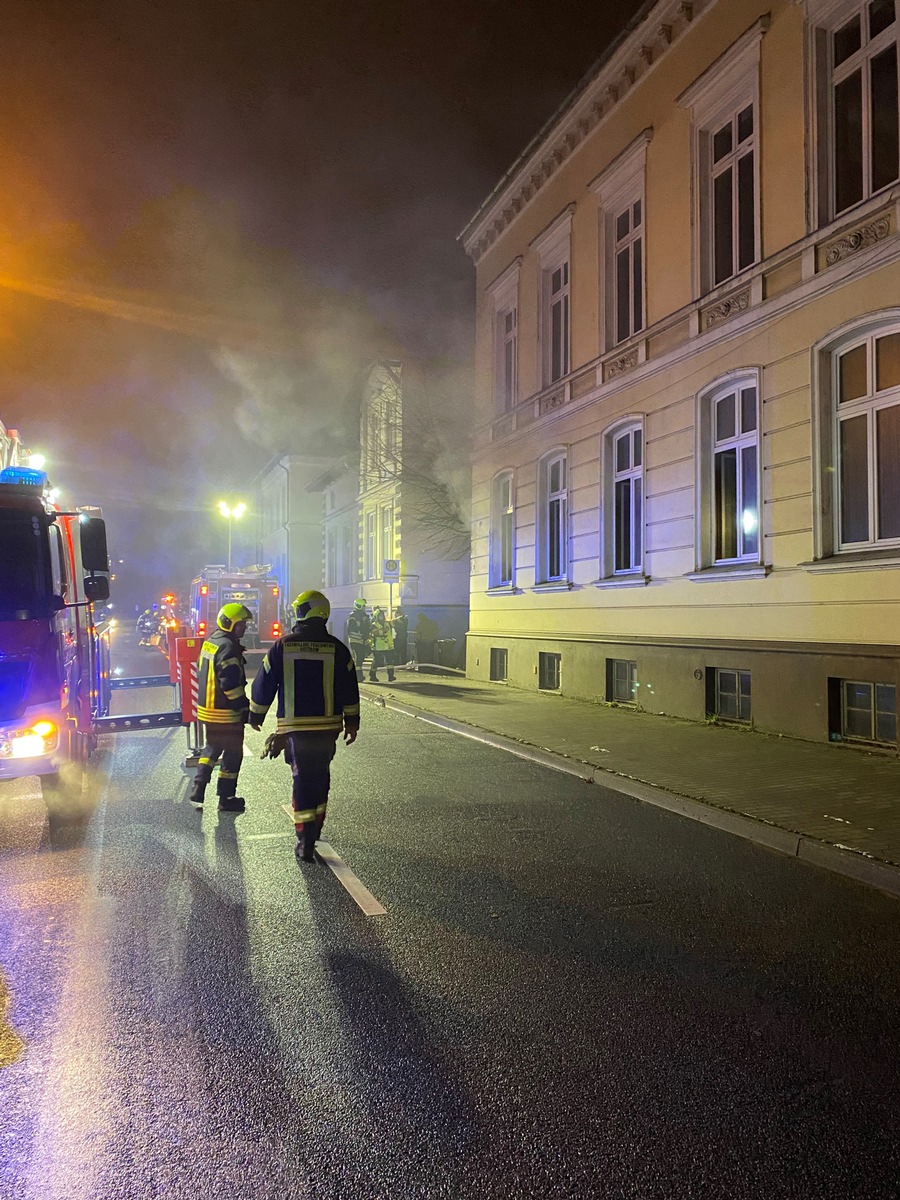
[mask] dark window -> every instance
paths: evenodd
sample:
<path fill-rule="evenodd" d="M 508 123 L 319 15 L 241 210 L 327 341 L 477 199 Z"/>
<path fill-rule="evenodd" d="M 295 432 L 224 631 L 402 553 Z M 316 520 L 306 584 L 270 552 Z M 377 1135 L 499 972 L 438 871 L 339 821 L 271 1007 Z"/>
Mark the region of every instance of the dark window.
<path fill-rule="evenodd" d="M 897 745 L 897 719 L 896 686 L 888 684 L 843 680 L 841 684 L 841 734 L 843 738 L 890 745 Z"/>
<path fill-rule="evenodd" d="M 490 680 L 495 681 L 506 681 L 508 677 L 508 652 L 506 648 L 491 647 L 490 652 Z"/>
<path fill-rule="evenodd" d="M 539 689 L 544 690 L 559 690 L 560 686 L 561 664 L 561 655 L 556 653 L 539 652 Z"/>
<path fill-rule="evenodd" d="M 727 721 L 749 722 L 751 717 L 750 694 L 750 672 L 740 670 L 713 668 L 713 702 L 712 715 Z"/>
<path fill-rule="evenodd" d="M 619 660 L 607 659 L 607 700 L 620 703 L 635 703 L 637 687 L 637 669 L 636 662 L 628 660 Z"/>

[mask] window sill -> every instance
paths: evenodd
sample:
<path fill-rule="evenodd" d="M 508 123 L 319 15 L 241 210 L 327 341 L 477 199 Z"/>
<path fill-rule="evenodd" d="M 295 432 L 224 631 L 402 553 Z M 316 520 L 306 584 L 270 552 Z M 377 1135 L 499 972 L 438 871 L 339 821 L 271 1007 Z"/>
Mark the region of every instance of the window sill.
<path fill-rule="evenodd" d="M 633 588 L 646 586 L 650 581 L 650 577 L 645 575 L 636 573 L 631 575 L 613 576 L 602 578 L 594 581 L 593 586 L 599 589 Z"/>
<path fill-rule="evenodd" d="M 766 578 L 770 571 L 769 567 L 756 563 L 742 564 L 730 564 L 705 568 L 699 571 L 686 574 L 684 578 L 692 582 L 702 583 Z"/>
<path fill-rule="evenodd" d="M 799 563 L 799 567 L 810 573 L 820 573 L 867 570 L 900 567 L 900 550 L 870 551 L 861 553 L 839 554 L 827 558 Z"/>
<path fill-rule="evenodd" d="M 521 589 L 512 584 L 502 584 L 487 588 L 485 594 L 489 596 L 498 595 L 512 595 L 520 593 Z"/>
<path fill-rule="evenodd" d="M 567 580 L 556 580 L 539 583 L 534 585 L 531 590 L 537 593 L 561 591 L 567 591 L 572 590 L 573 584 Z"/>

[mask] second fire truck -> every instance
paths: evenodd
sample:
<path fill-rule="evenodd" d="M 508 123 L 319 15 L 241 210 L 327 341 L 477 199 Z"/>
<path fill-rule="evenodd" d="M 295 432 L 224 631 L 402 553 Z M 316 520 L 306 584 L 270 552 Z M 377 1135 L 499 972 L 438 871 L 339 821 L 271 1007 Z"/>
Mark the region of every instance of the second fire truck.
<path fill-rule="evenodd" d="M 211 565 L 206 567 L 191 581 L 189 622 L 191 635 L 204 637 L 215 628 L 217 613 L 224 604 L 234 602 L 243 604 L 254 614 L 255 620 L 248 630 L 243 640 L 248 649 L 267 649 L 282 635 L 281 614 L 281 593 L 277 578 L 271 575 L 269 566 L 252 567 L 241 570 L 229 570 L 223 565 Z"/>

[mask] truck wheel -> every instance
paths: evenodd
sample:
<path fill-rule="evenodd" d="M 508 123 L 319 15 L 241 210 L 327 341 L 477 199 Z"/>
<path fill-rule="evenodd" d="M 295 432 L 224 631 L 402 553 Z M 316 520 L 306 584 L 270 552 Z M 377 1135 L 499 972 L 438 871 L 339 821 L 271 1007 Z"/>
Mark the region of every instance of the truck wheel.
<path fill-rule="evenodd" d="M 54 820 L 78 820 L 84 817 L 88 807 L 84 791 L 84 769 L 81 763 L 67 763 L 60 772 L 41 777 L 42 796 L 49 815 Z"/>

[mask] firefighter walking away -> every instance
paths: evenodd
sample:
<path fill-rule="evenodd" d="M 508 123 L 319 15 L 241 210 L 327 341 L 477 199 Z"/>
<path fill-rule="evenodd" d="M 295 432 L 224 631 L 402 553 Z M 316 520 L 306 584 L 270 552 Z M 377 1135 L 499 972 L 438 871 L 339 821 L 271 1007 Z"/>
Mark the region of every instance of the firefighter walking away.
<path fill-rule="evenodd" d="M 228 812 L 243 812 L 245 800 L 237 796 L 237 782 L 243 758 L 244 726 L 248 717 L 244 650 L 241 639 L 253 615 L 243 604 L 229 603 L 220 608 L 217 618 L 217 628 L 203 644 L 198 663 L 198 719 L 205 724 L 205 741 L 189 800 L 201 808 L 216 763 L 221 759 L 217 787 L 218 809 Z"/>
<path fill-rule="evenodd" d="M 260 729 L 268 709 L 277 697 L 277 731 L 266 745 L 277 756 L 282 746 L 293 775 L 292 803 L 297 841 L 294 854 L 304 862 L 315 862 L 315 844 L 320 835 L 326 815 L 330 783 L 330 767 L 341 731 L 348 746 L 356 740 L 360 722 L 360 705 L 356 665 L 348 647 L 326 630 L 331 604 L 321 592 L 312 590 L 301 593 L 294 602 L 296 621 L 290 633 L 279 639 L 266 655 L 252 684 L 249 721 L 253 729 Z"/>

